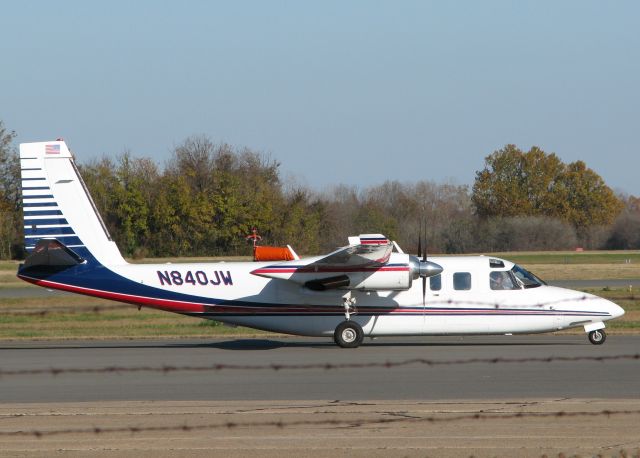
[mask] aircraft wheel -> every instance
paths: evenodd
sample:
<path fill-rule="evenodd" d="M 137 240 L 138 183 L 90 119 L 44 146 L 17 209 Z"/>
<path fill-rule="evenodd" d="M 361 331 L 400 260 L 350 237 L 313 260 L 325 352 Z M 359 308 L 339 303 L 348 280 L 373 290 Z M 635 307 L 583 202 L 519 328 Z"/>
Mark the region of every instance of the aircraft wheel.
<path fill-rule="evenodd" d="M 337 326 L 334 332 L 334 340 L 336 344 L 343 348 L 357 348 L 362 343 L 364 336 L 363 330 L 359 324 L 353 321 L 344 321 Z"/>
<path fill-rule="evenodd" d="M 595 345 L 600 345 L 604 343 L 606 339 L 606 334 L 603 328 L 598 330 L 595 330 L 588 333 L 588 338 L 591 343 Z"/>

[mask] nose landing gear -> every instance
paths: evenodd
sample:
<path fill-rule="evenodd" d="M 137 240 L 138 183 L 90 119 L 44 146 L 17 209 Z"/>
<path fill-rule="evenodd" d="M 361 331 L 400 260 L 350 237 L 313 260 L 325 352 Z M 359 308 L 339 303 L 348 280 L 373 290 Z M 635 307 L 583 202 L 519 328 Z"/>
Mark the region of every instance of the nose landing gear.
<path fill-rule="evenodd" d="M 606 339 L 606 334 L 604 330 L 605 329 L 597 329 L 599 330 L 594 330 L 589 332 L 588 334 L 588 338 L 591 343 L 595 345 L 600 345 L 604 343 Z"/>

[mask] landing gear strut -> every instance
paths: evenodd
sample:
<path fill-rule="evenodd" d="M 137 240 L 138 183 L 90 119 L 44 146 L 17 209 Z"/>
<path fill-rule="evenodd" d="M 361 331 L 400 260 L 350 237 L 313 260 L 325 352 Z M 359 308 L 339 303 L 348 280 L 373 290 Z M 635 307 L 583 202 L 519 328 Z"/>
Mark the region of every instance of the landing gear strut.
<path fill-rule="evenodd" d="M 357 313 L 357 310 L 355 306 L 356 298 L 351 295 L 351 290 L 342 296 L 342 304 L 344 308 L 345 320 L 337 326 L 334 332 L 334 342 L 342 348 L 356 348 L 361 344 L 364 338 L 363 330 L 359 324 L 350 320 L 351 315 Z"/>
<path fill-rule="evenodd" d="M 356 298 L 352 297 L 351 290 L 345 294 L 342 297 L 343 306 L 345 311 L 345 317 L 346 321 L 350 321 L 350 315 L 358 312 L 355 306 L 356 302 Z"/>
<path fill-rule="evenodd" d="M 600 345 L 604 343 L 606 339 L 606 334 L 604 330 L 605 329 L 597 329 L 599 330 L 594 330 L 588 333 L 588 338 L 591 343 L 595 345 Z"/>

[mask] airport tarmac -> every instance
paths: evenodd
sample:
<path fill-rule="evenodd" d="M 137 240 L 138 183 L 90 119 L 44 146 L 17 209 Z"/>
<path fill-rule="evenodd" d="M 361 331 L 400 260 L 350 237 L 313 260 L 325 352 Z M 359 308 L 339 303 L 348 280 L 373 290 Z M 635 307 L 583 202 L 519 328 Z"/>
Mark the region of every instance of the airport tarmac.
<path fill-rule="evenodd" d="M 3 342 L 0 346 L 0 456 L 51 456 L 55 454 L 102 457 L 213 456 L 322 457 L 355 456 L 483 457 L 488 456 L 619 456 L 621 449 L 631 457 L 640 452 L 640 359 L 591 359 L 640 353 L 640 336 L 611 335 L 602 347 L 589 344 L 584 335 L 542 335 L 534 336 L 500 336 L 397 338 L 379 339 L 352 350 L 341 349 L 324 339 L 281 337 L 269 339 L 237 339 L 77 342 Z M 256 368 L 163 372 L 123 370 L 105 373 L 27 373 L 31 370 L 120 367 L 143 369 L 180 366 L 211 366 L 215 364 L 252 365 Z M 286 369 L 273 370 L 270 364 L 344 364 L 399 362 L 415 358 L 447 364 L 410 364 L 398 367 Z M 491 358 L 558 358 L 587 358 L 568 361 L 491 362 Z M 464 363 L 471 358 L 488 359 L 484 362 Z"/>
<path fill-rule="evenodd" d="M 0 375 L 0 402 L 74 402 L 144 400 L 167 401 L 196 400 L 398 400 L 576 398 L 640 398 L 640 360 L 582 360 L 567 362 L 486 363 L 434 365 L 416 364 L 387 368 L 383 363 L 422 358 L 443 362 L 471 359 L 514 358 L 589 357 L 639 354 L 640 350 L 640 335 L 610 335 L 603 346 L 590 345 L 585 334 L 546 335 L 388 338 L 368 340 L 359 349 L 343 349 L 324 338 L 282 337 L 249 339 L 221 338 L 195 340 L 119 341 L 0 342 L 0 359 L 3 371 L 57 368 L 99 368 L 113 366 L 132 369 L 107 373 L 61 373 L 57 375 Z M 267 368 L 163 372 L 133 371 L 141 367 L 210 366 L 217 364 L 234 364 L 247 366 L 317 364 L 319 369 L 272 370 Z M 322 369 L 326 363 L 339 364 L 382 363 L 382 367 Z"/>

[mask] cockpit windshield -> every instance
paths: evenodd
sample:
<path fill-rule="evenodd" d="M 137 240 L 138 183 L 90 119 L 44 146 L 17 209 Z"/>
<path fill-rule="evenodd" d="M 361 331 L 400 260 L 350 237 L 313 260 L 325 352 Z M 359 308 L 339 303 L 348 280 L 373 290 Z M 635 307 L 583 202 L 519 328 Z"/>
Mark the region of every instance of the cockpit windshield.
<path fill-rule="evenodd" d="M 538 287 L 542 285 L 546 285 L 546 282 L 540 279 L 532 273 L 528 271 L 522 267 L 518 265 L 514 265 L 511 271 L 515 276 L 522 284 L 526 288 L 531 288 Z"/>

